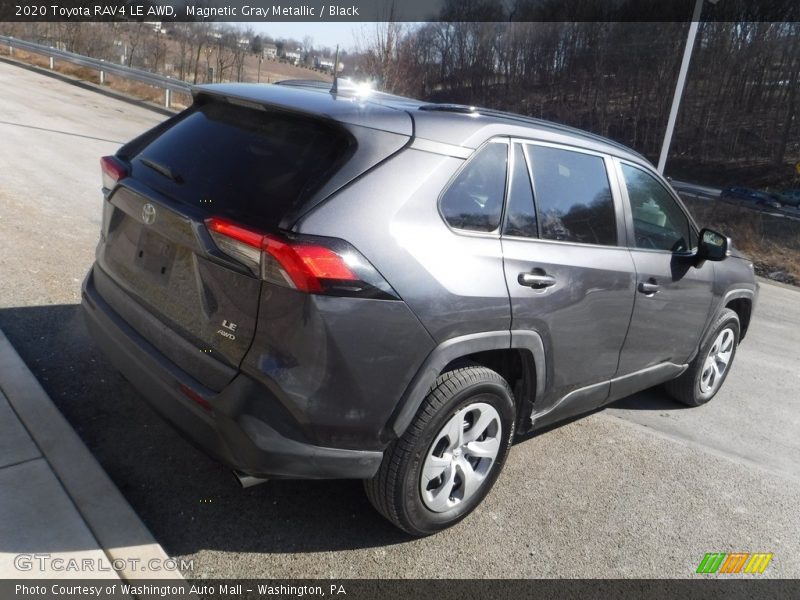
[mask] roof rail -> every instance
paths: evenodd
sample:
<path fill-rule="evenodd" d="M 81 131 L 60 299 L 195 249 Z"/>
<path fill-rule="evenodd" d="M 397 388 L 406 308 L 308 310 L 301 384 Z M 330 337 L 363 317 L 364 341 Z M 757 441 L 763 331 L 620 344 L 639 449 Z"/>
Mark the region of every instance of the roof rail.
<path fill-rule="evenodd" d="M 469 114 L 477 113 L 479 110 L 474 106 L 470 106 L 458 104 L 440 104 L 433 103 L 429 104 L 424 104 L 419 106 L 419 110 L 449 112 Z"/>
<path fill-rule="evenodd" d="M 497 110 L 480 108 L 478 112 L 483 115 L 496 117 L 552 129 L 566 133 L 577 135 L 597 141 L 623 150 L 627 153 L 633 154 L 645 160 L 647 160 L 643 155 L 621 143 L 603 136 L 574 127 L 538 118 Z"/>
<path fill-rule="evenodd" d="M 452 103 L 430 103 L 419 106 L 419 110 L 437 112 L 435 111 L 487 116 L 546 128 L 553 130 L 580 136 L 610 145 L 647 160 L 644 156 L 621 143 L 602 136 L 573 127 L 542 119 L 499 110 Z"/>

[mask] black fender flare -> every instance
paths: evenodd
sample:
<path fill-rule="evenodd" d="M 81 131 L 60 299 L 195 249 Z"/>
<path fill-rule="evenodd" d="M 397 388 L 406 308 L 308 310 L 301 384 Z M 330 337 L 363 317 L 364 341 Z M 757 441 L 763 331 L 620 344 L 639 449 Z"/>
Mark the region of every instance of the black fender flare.
<path fill-rule="evenodd" d="M 531 354 L 536 376 L 535 398 L 541 397 L 545 389 L 546 375 L 545 351 L 542 338 L 536 331 L 504 330 L 469 334 L 446 340 L 435 347 L 428 356 L 407 387 L 385 429 L 390 438 L 401 437 L 410 424 L 435 381 L 446 366 L 454 360 L 478 352 L 494 350 L 515 349 L 527 350 Z"/>
<path fill-rule="evenodd" d="M 745 299 L 750 301 L 751 307 L 751 314 L 755 310 L 758 294 L 758 286 L 754 289 L 742 288 L 734 288 L 726 291 L 716 306 L 704 328 L 703 335 L 701 340 L 705 338 L 710 328 L 724 308 L 733 300 L 740 299 Z"/>
<path fill-rule="evenodd" d="M 716 321 L 721 312 L 732 300 L 739 299 L 748 299 L 751 303 L 751 311 L 754 311 L 758 295 L 758 286 L 757 283 L 754 289 L 744 288 L 733 288 L 726 291 L 710 311 L 697 345 L 691 355 L 687 358 L 686 362 L 689 363 L 696 357 L 703 342 L 708 334 L 711 327 Z"/>

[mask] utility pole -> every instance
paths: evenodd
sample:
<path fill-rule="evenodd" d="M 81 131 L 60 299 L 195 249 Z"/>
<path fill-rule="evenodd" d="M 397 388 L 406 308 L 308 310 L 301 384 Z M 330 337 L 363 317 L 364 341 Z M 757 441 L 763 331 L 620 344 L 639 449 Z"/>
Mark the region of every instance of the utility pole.
<path fill-rule="evenodd" d="M 657 167 L 658 172 L 663 175 L 674 131 L 676 121 L 684 89 L 689 66 L 698 28 L 702 10 L 703 0 L 696 0 L 682 61 L 674 94 L 666 131 Z M 714 4 L 719 0 L 712 0 Z"/>

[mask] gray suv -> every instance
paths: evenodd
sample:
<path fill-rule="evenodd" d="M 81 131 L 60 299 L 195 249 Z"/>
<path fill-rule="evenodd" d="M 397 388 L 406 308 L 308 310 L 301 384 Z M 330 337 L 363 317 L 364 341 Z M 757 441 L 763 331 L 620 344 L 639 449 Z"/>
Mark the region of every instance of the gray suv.
<path fill-rule="evenodd" d="M 160 414 L 242 478 L 363 478 L 370 501 L 391 522 L 413 535 L 431 534 L 463 519 L 484 499 L 499 475 L 515 436 L 594 409 L 659 383 L 680 402 L 695 406 L 709 401 L 721 387 L 749 323 L 757 293 L 752 264 L 732 249 L 727 237 L 698 227 L 672 189 L 643 157 L 610 140 L 552 123 L 484 109 L 427 103 L 378 93 L 364 95 L 342 88 L 333 92 L 303 81 L 280 85 L 227 84 L 196 87 L 192 106 L 102 159 L 104 210 L 96 260 L 83 285 L 83 310 L 95 341 Z"/>

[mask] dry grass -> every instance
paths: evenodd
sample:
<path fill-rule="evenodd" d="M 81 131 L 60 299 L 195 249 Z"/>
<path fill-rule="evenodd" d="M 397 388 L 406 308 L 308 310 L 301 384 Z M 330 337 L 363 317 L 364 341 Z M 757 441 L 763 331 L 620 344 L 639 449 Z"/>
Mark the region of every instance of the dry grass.
<path fill-rule="evenodd" d="M 693 214 L 699 225 L 715 229 L 731 237 L 735 247 L 751 257 L 759 274 L 763 276 L 779 273 L 772 278 L 796 285 L 800 285 L 800 221 L 777 217 L 752 209 L 733 205 L 720 201 L 708 201 L 685 199 L 686 204 Z"/>
<path fill-rule="evenodd" d="M 331 76 L 322 72 L 277 61 L 263 60 L 259 76 L 257 58 L 249 55 L 245 61 L 244 81 L 268 83 L 288 79 L 313 79 L 330 82 Z M 162 105 L 165 101 L 164 90 L 131 80 L 106 74 L 104 86 L 136 98 Z M 54 70 L 82 81 L 90 82 L 99 85 L 99 72 L 62 61 L 55 60 Z M 14 49 L 13 58 L 25 63 L 49 69 L 49 57 Z M 172 93 L 171 106 L 176 109 L 183 109 L 192 102 L 188 94 Z"/>
<path fill-rule="evenodd" d="M 165 94 L 163 89 L 154 87 L 128 79 L 120 77 L 107 75 L 105 79 L 107 86 L 115 90 L 125 94 L 163 105 L 165 100 Z M 187 94 L 172 92 L 171 97 L 171 107 L 177 109 L 182 109 L 187 107 L 191 102 L 191 96 Z"/>
<path fill-rule="evenodd" d="M 277 60 L 266 60 L 262 61 L 259 79 L 258 62 L 257 57 L 250 55 L 245 60 L 245 65 L 243 76 L 243 81 L 256 82 L 257 78 L 261 83 L 271 83 L 278 81 L 289 79 L 310 79 L 330 82 L 332 79 L 331 75 L 316 70 L 281 62 Z"/>
<path fill-rule="evenodd" d="M 163 106 L 165 99 L 164 90 L 138 82 L 127 79 L 106 74 L 104 87 L 117 91 L 135 98 L 155 103 Z M 63 61 L 56 60 L 54 64 L 54 71 L 74 78 L 83 81 L 99 85 L 99 71 L 82 67 Z M 29 53 L 16 49 L 12 57 L 21 62 L 49 69 L 49 58 L 37 54 Z M 184 108 L 190 104 L 191 100 L 190 95 L 173 92 L 171 98 L 171 107 L 179 110 Z"/>

